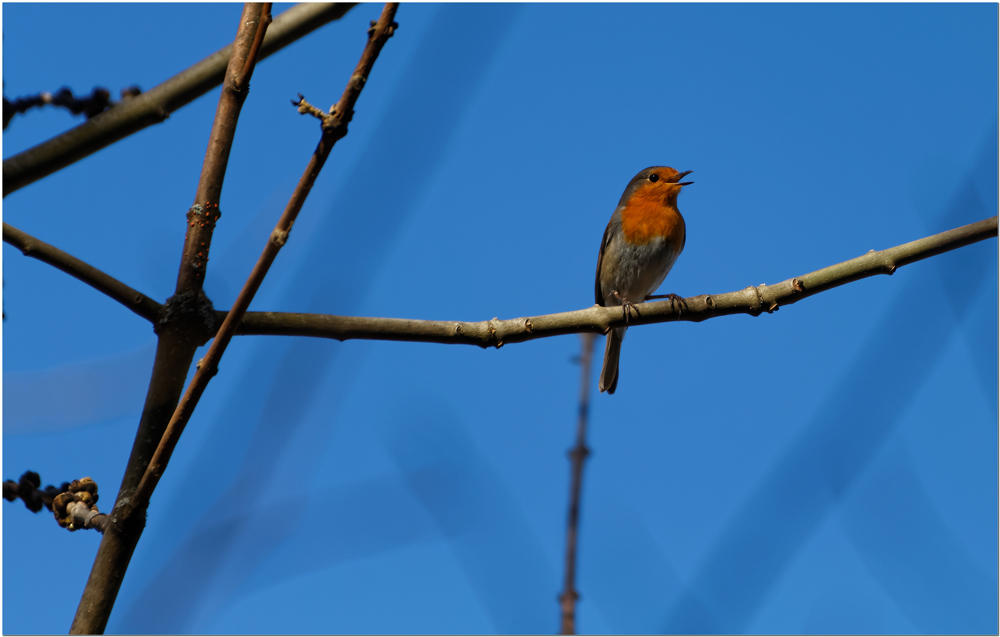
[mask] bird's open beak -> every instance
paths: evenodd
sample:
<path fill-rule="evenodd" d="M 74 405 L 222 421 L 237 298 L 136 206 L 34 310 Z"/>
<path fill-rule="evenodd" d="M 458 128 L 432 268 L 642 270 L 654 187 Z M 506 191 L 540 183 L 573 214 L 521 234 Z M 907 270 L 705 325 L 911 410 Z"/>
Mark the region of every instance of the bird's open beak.
<path fill-rule="evenodd" d="M 692 181 L 684 182 L 680 182 L 680 178 L 681 179 L 694 171 L 689 170 L 678 174 L 674 179 L 675 183 L 679 183 L 677 184 L 683 186 L 689 185 L 695 183 Z"/>

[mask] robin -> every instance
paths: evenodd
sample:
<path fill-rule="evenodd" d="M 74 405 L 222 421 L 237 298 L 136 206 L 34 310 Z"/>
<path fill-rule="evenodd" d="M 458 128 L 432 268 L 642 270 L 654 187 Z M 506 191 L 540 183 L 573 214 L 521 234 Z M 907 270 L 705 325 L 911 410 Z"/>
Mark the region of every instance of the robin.
<path fill-rule="evenodd" d="M 677 199 L 682 187 L 694 183 L 679 181 L 693 171 L 679 172 L 669 167 L 650 167 L 639 172 L 628 184 L 605 230 L 598 257 L 595 287 L 596 303 L 603 306 L 622 306 L 627 321 L 633 304 L 645 301 L 662 283 L 686 244 L 685 222 L 677 207 Z M 621 344 L 626 328 L 622 327 L 609 332 L 599 386 L 600 392 L 615 393 L 618 381 L 618 367 Z M 671 294 L 666 297 L 679 298 Z"/>

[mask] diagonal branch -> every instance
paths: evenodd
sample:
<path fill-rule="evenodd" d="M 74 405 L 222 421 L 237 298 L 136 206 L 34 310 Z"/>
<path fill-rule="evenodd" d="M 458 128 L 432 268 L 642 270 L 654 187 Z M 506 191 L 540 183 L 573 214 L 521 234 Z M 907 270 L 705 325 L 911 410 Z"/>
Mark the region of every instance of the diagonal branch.
<path fill-rule="evenodd" d="M 161 304 L 121 282 L 100 270 L 66 253 L 23 232 L 4 222 L 3 227 L 3 241 L 21 250 L 25 256 L 31 257 L 52 265 L 112 298 L 146 320 L 155 322 L 161 310 Z"/>
<path fill-rule="evenodd" d="M 384 44 L 392 36 L 396 26 L 393 19 L 399 4 L 387 2 L 378 20 L 369 31 L 369 38 L 360 60 L 340 100 L 334 108 L 334 122 L 324 122 L 322 137 L 277 225 L 271 234 L 259 259 L 229 312 L 173 414 L 168 425 L 128 506 L 140 510 L 144 510 L 192 413 L 212 376 L 217 372 L 217 366 L 249 305 L 278 253 L 287 240 L 293 224 L 334 144 L 347 133 L 347 126 L 353 114 L 353 107 Z"/>
<path fill-rule="evenodd" d="M 627 325 L 621 309 L 595 306 L 586 309 L 532 317 L 472 322 L 336 316 L 319 314 L 256 312 L 247 313 L 237 333 L 243 335 L 272 335 L 305 336 L 342 340 L 357 339 L 403 341 L 474 345 L 486 348 L 566 334 L 588 332 L 607 333 L 610 329 Z M 770 313 L 821 292 L 864 278 L 880 274 L 891 274 L 899 267 L 980 241 L 997 236 L 997 216 L 982 221 L 881 251 L 871 251 L 863 256 L 772 285 L 763 285 L 723 294 L 688 297 L 679 303 L 668 300 L 634 305 L 635 312 L 627 322 L 632 326 L 680 320 L 698 322 L 715 317 L 737 314 L 759 315 L 764 312 Z"/>
<path fill-rule="evenodd" d="M 128 100 L 57 136 L 3 161 L 3 197 L 151 125 L 160 123 L 172 113 L 219 85 L 223 80 L 232 50 L 231 44 L 148 91 Z M 286 10 L 274 20 L 261 47 L 260 60 L 265 58 L 329 22 L 340 18 L 355 4 L 351 3 L 303 3 Z"/>

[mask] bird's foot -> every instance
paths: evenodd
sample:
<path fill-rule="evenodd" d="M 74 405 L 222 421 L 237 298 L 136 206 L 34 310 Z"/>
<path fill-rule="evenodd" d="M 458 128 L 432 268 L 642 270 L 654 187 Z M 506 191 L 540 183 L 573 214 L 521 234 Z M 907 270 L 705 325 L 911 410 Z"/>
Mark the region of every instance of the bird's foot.
<path fill-rule="evenodd" d="M 677 309 L 679 321 L 683 310 L 687 309 L 687 305 L 685 299 L 673 293 L 662 295 L 650 295 L 645 298 L 645 300 L 668 299 L 671 301 L 671 309 Z"/>
<path fill-rule="evenodd" d="M 625 321 L 625 326 L 627 330 L 631 312 L 635 312 L 638 317 L 639 315 L 638 309 L 627 299 L 622 297 L 616 289 L 613 293 L 617 300 L 621 303 L 623 312 L 623 317 Z"/>

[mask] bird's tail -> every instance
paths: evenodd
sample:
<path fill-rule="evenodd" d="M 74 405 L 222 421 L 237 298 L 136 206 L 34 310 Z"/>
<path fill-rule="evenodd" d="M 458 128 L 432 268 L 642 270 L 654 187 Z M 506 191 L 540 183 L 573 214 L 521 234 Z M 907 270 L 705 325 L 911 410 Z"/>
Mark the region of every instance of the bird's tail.
<path fill-rule="evenodd" d="M 606 338 L 606 346 L 604 359 L 599 384 L 599 389 L 601 393 L 606 391 L 609 395 L 615 393 L 618 381 L 619 365 L 619 360 L 621 345 L 624 334 L 624 328 L 619 328 L 609 332 Z"/>

